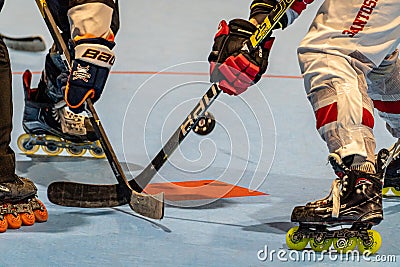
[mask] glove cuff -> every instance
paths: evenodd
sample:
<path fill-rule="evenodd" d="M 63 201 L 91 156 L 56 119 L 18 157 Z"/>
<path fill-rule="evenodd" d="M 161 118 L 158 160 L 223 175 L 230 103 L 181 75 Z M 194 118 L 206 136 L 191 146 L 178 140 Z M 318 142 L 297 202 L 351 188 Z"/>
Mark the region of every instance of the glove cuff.
<path fill-rule="evenodd" d="M 108 47 L 101 44 L 87 43 L 79 43 L 75 48 L 75 59 L 77 59 L 97 66 L 106 68 L 111 69 L 111 68 L 115 61 L 115 56 L 112 50 Z"/>

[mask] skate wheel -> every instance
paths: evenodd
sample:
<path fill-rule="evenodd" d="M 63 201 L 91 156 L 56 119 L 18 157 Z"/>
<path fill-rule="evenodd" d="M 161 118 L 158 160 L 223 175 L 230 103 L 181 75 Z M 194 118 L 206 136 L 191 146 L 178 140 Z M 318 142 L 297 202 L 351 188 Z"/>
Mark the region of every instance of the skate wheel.
<path fill-rule="evenodd" d="M 34 210 L 34 212 L 35 218 L 37 222 L 46 222 L 48 218 L 48 214 L 47 210 L 45 206 L 40 200 L 36 199 L 36 200 L 40 205 L 43 208 L 41 209 Z"/>
<path fill-rule="evenodd" d="M 194 127 L 193 129 L 196 134 L 203 135 L 207 135 L 212 132 L 212 131 L 215 127 L 216 122 L 215 121 L 215 117 L 209 112 L 205 112 L 203 116 L 202 116 Z"/>
<path fill-rule="evenodd" d="M 103 149 L 102 149 L 100 141 L 97 140 L 94 144 L 94 148 L 89 150 L 90 154 L 96 158 L 105 158 L 105 154 Z"/>
<path fill-rule="evenodd" d="M 374 230 L 367 230 L 369 238 L 368 242 L 364 242 L 361 238 L 358 238 L 358 249 L 361 253 L 365 253 L 367 251 L 371 254 L 375 254 L 379 249 L 382 243 L 382 240 L 380 235 L 379 232 L 378 232 Z"/>
<path fill-rule="evenodd" d="M 83 156 L 86 152 L 86 149 L 81 148 L 77 147 L 73 147 L 69 148 L 66 148 L 67 153 L 74 157 L 79 157 Z"/>
<path fill-rule="evenodd" d="M 29 155 L 33 154 L 37 152 L 39 148 L 39 145 L 34 145 L 30 144 L 31 136 L 28 134 L 23 134 L 19 136 L 17 140 L 17 145 L 20 150 L 24 153 Z"/>
<path fill-rule="evenodd" d="M 62 152 L 63 148 L 57 146 L 57 143 L 61 142 L 61 139 L 55 136 L 49 136 L 51 135 L 47 136 L 46 137 L 46 145 L 42 145 L 42 150 L 47 154 L 51 156 L 56 156 L 60 154 Z"/>
<path fill-rule="evenodd" d="M 386 195 L 389 191 L 390 187 L 384 187 L 382 190 L 382 195 Z"/>
<path fill-rule="evenodd" d="M 2 233 L 6 231 L 8 227 L 8 224 L 6 219 L 5 218 L 1 220 L 0 221 L 0 233 Z"/>
<path fill-rule="evenodd" d="M 295 235 L 299 228 L 300 227 L 296 226 L 292 228 L 291 228 L 286 235 L 286 243 L 290 249 L 299 250 L 303 250 L 306 246 L 309 240 L 308 238 L 302 238 L 298 240 L 296 239 L 298 239 Z"/>
<path fill-rule="evenodd" d="M 5 220 L 6 218 L 8 224 L 8 228 L 13 229 L 17 229 L 21 227 L 22 223 L 20 215 L 18 213 L 15 217 L 13 214 L 6 214 L 5 216 Z"/>
<path fill-rule="evenodd" d="M 400 196 L 400 187 L 398 191 L 395 187 L 391 187 L 391 189 L 392 193 L 396 195 L 396 196 Z"/>
<path fill-rule="evenodd" d="M 328 238 L 321 241 L 320 242 L 313 238 L 311 238 L 309 242 L 310 244 L 311 249 L 316 252 L 320 252 L 329 250 L 330 247 L 332 243 L 332 239 Z"/>
<path fill-rule="evenodd" d="M 357 245 L 357 239 L 356 237 L 352 237 L 350 238 L 334 238 L 333 241 L 333 247 L 340 253 L 346 253 L 346 252 L 354 250 Z"/>
<path fill-rule="evenodd" d="M 23 225 L 30 226 L 34 224 L 35 222 L 35 215 L 32 213 L 22 213 L 20 214 L 21 220 Z"/>

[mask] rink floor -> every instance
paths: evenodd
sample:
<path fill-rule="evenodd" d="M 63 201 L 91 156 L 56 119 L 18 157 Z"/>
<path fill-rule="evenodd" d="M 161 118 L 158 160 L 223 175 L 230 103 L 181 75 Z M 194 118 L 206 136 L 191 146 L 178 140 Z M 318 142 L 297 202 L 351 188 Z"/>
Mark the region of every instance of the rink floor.
<path fill-rule="evenodd" d="M 360 257 L 341 258 L 338 254 L 312 255 L 297 254 L 287 248 L 285 241 L 286 232 L 295 225 L 289 221 L 293 207 L 324 196 L 328 193 L 334 175 L 326 161 L 327 149 L 315 130 L 314 116 L 304 92 L 296 57 L 296 46 L 307 31 L 308 25 L 322 0 L 318 0 L 295 24 L 283 32 L 278 32 L 271 56 L 268 74 L 253 88 L 237 98 L 222 94 L 210 109 L 218 121 L 216 127 L 207 137 L 190 133 L 145 191 L 150 193 L 163 191 L 166 195 L 165 217 L 160 221 L 149 220 L 136 214 L 127 206 L 98 209 L 83 209 L 57 206 L 49 202 L 46 195 L 47 185 L 60 180 L 107 184 L 116 183 L 107 160 L 95 159 L 88 154 L 80 158 L 74 158 L 65 153 L 55 157 L 48 156 L 41 150 L 33 156 L 24 155 L 16 146 L 18 136 L 22 134 L 23 97 L 21 75 L 26 68 L 34 72 L 33 85 L 37 84 L 44 60 L 45 52 L 30 53 L 11 50 L 14 92 L 14 126 L 12 146 L 17 155 L 17 173 L 30 178 L 38 185 L 38 195 L 48 208 L 49 216 L 48 222 L 5 232 L 1 237 L 0 248 L 4 255 L 0 260 L 0 266 L 266 266 L 289 265 L 335 266 L 342 263 L 351 266 L 396 264 L 399 259 L 399 227 L 400 198 L 388 197 L 384 199 L 384 221 L 375 228 L 382 235 L 383 243 L 378 254 L 370 258 Z M 95 107 L 127 176 L 136 176 L 152 159 L 209 87 L 207 58 L 219 20 L 247 16 L 249 1 L 125 1 L 121 3 L 121 29 L 116 39 L 117 60 L 102 97 Z M 50 37 L 33 1 L 23 0 L 7 1 L 0 17 L 1 33 L 12 36 L 43 35 L 50 47 Z M 377 118 L 375 131 L 378 148 L 390 146 L 395 140 L 385 131 L 383 121 Z"/>

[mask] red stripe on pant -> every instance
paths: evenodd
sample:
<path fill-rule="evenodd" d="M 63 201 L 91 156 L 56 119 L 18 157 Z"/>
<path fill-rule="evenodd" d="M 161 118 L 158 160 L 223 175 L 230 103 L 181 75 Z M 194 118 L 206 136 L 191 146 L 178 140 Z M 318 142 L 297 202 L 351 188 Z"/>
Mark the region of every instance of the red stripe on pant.
<path fill-rule="evenodd" d="M 331 104 L 323 107 L 322 107 L 315 111 L 316 121 L 316 128 L 318 129 L 327 124 L 332 122 L 337 121 L 338 110 L 337 109 L 337 103 L 335 102 Z"/>
<path fill-rule="evenodd" d="M 332 104 L 322 107 L 315 111 L 316 121 L 316 128 L 319 129 L 325 125 L 329 123 L 331 123 L 337 121 L 338 111 L 336 102 L 332 103 Z M 364 125 L 370 128 L 374 128 L 374 118 L 373 116 L 367 109 L 363 108 L 362 117 L 362 125 Z"/>
<path fill-rule="evenodd" d="M 376 109 L 382 112 L 394 114 L 400 114 L 400 101 L 387 101 L 373 100 L 374 106 Z"/>

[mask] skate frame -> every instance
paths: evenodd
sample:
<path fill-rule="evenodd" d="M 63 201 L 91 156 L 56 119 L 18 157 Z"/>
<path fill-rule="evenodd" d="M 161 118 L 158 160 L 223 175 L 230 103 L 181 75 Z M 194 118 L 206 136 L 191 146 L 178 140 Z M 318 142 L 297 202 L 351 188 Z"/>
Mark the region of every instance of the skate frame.
<path fill-rule="evenodd" d="M 150 218 L 157 219 L 162 219 L 164 214 L 164 194 L 162 193 L 153 196 L 139 193 L 133 190 L 124 174 L 121 166 L 117 159 L 116 155 L 108 138 L 90 98 L 88 98 L 85 103 L 86 109 L 88 113 L 90 121 L 99 139 L 115 177 L 120 185 L 122 185 L 122 192 L 125 198 L 126 197 L 131 208 L 137 213 Z M 41 12 L 47 26 L 59 52 L 63 54 L 65 58 L 64 60 L 67 67 L 71 70 L 71 57 L 68 49 L 63 39 L 45 0 L 35 0 Z"/>

